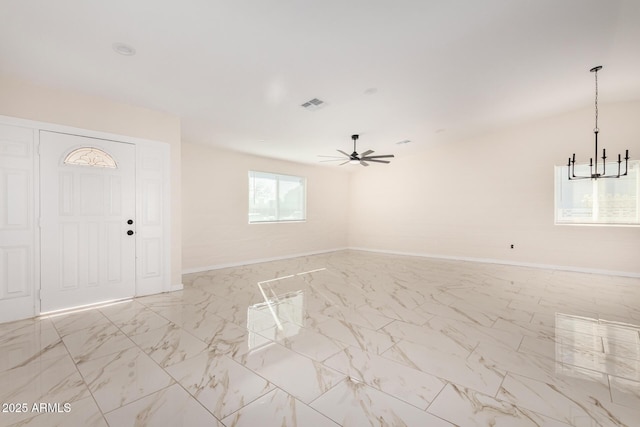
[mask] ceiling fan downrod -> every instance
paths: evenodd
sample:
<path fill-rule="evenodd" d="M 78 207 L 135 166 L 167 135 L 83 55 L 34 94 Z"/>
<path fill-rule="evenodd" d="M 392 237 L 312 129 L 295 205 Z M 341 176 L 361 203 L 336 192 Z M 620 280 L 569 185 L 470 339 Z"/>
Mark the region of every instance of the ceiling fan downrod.
<path fill-rule="evenodd" d="M 358 140 L 359 136 L 360 135 L 355 134 L 351 137 L 353 140 L 353 152 L 352 156 L 356 156 L 357 158 L 356 145 L 356 141 Z"/>

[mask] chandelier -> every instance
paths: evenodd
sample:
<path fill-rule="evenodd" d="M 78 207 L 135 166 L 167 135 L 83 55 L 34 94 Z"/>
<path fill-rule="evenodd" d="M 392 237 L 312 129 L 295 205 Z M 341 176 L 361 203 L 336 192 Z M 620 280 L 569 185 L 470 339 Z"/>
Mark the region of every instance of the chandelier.
<path fill-rule="evenodd" d="M 606 175 L 606 152 L 604 148 L 602 150 L 602 171 L 600 174 L 598 163 L 598 135 L 599 131 L 598 124 L 598 85 L 597 74 L 602 68 L 602 66 L 597 66 L 589 70 L 595 74 L 595 126 L 594 130 L 595 140 L 595 154 L 594 158 L 590 158 L 589 166 L 590 170 L 589 175 L 575 175 L 575 153 L 569 158 L 567 166 L 568 168 L 568 180 L 588 179 L 609 178 L 618 178 L 622 176 L 626 176 L 628 170 L 629 150 L 627 149 L 624 159 L 625 161 L 625 168 L 624 173 L 621 173 L 621 167 L 622 159 L 620 154 L 618 154 L 617 167 L 617 173 Z"/>

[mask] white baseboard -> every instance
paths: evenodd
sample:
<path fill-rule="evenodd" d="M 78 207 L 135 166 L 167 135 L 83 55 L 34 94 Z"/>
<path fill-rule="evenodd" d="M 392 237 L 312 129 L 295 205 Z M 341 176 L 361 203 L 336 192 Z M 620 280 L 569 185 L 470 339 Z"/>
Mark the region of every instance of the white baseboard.
<path fill-rule="evenodd" d="M 169 292 L 171 292 L 183 290 L 184 287 L 182 283 L 178 283 L 180 284 L 175 284 L 170 286 Z"/>
<path fill-rule="evenodd" d="M 213 265 L 208 266 L 184 269 L 181 274 L 188 274 L 220 269 L 254 264 L 295 258 L 340 251 L 350 249 L 346 247 L 335 248 L 324 250 L 314 251 L 267 258 L 253 259 L 229 263 Z"/>
<path fill-rule="evenodd" d="M 428 258 L 471 262 L 506 265 L 565 271 L 577 272 L 591 274 L 596 274 L 637 278 L 640 278 L 640 273 L 632 272 L 610 270 L 585 268 L 570 266 L 565 266 L 549 264 L 543 264 L 523 262 L 504 260 L 483 258 L 452 256 L 409 252 L 385 250 L 360 247 L 349 247 L 348 249 L 352 250 L 370 252 L 394 255 L 410 256 Z"/>
<path fill-rule="evenodd" d="M 182 274 L 188 274 L 220 269 L 288 259 L 333 252 L 345 250 L 352 250 L 385 254 L 407 256 L 436 259 L 505 265 L 535 268 L 542 269 L 606 275 L 636 278 L 640 278 L 640 273 L 623 271 L 599 269 L 593 269 L 571 266 L 567 266 L 514 261 L 497 259 L 456 256 L 398 251 L 377 249 L 361 247 L 343 247 L 324 250 L 293 254 L 282 256 L 247 260 L 231 263 L 213 265 L 209 266 L 186 269 L 182 271 Z M 179 288 L 172 288 L 171 291 L 182 289 L 182 283 Z"/>

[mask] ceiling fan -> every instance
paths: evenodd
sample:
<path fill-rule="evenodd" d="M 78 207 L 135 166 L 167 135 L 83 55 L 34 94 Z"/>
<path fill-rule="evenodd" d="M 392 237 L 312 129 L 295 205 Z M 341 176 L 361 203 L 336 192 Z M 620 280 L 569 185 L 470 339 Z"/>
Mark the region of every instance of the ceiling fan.
<path fill-rule="evenodd" d="M 379 160 L 385 158 L 393 158 L 395 155 L 384 155 L 370 156 L 375 152 L 372 150 L 368 150 L 362 153 L 363 154 L 358 154 L 356 150 L 356 142 L 360 136 L 356 134 L 352 136 L 354 146 L 353 153 L 350 155 L 343 151 L 338 149 L 337 151 L 347 157 L 347 160 L 340 164 L 339 166 L 349 163 L 354 164 L 359 164 L 365 166 L 369 166 L 368 162 L 385 163 L 391 163 L 387 160 Z M 321 157 L 326 157 L 331 159 L 325 160 L 321 160 L 321 162 L 327 162 L 344 160 L 344 157 L 332 156 L 318 156 Z"/>

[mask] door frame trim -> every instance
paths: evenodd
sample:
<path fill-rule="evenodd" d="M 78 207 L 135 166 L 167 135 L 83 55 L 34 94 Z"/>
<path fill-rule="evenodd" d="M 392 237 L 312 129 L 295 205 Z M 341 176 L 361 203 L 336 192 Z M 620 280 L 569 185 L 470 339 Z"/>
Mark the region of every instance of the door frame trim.
<path fill-rule="evenodd" d="M 33 177 L 33 218 L 35 230 L 35 235 L 32 251 L 34 282 L 31 292 L 33 299 L 33 310 L 26 312 L 20 313 L 14 318 L 0 320 L 0 322 L 11 321 L 38 316 L 41 312 L 40 298 L 41 284 L 41 267 L 40 220 L 41 216 L 40 201 L 40 131 L 46 131 L 112 141 L 133 144 L 136 152 L 136 217 L 141 219 L 141 206 L 138 200 L 142 200 L 138 183 L 142 181 L 140 162 L 144 155 L 148 153 L 161 161 L 161 171 L 160 175 L 162 201 L 161 248 L 160 252 L 162 269 L 155 277 L 142 277 L 139 273 L 139 261 L 142 257 L 139 251 L 144 234 L 136 233 L 136 296 L 140 296 L 172 291 L 181 289 L 181 286 L 171 286 L 171 216 L 170 212 L 171 202 L 171 192 L 170 149 L 168 143 L 141 138 L 45 122 L 0 115 L 0 124 L 25 128 L 34 131 L 33 144 L 34 162 Z"/>

